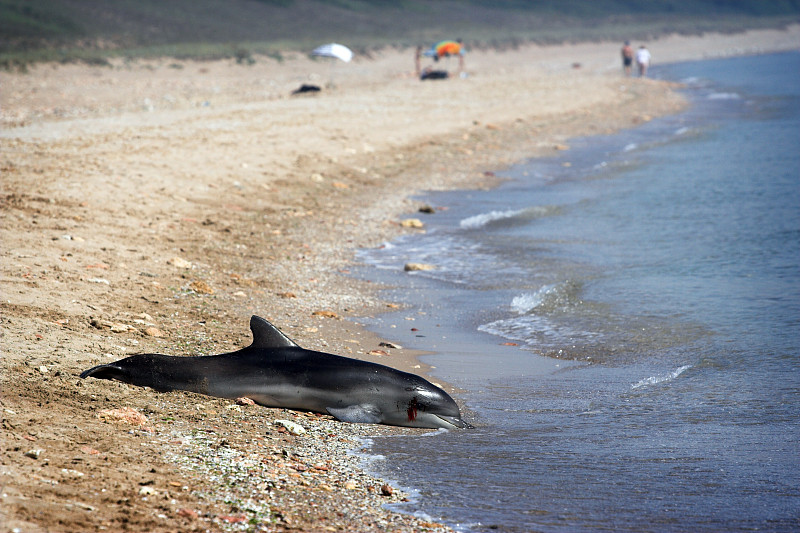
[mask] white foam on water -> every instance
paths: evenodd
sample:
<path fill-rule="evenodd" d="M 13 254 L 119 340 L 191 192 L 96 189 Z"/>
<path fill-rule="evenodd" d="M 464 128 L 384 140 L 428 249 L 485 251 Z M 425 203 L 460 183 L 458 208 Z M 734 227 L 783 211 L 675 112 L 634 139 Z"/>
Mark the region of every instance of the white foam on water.
<path fill-rule="evenodd" d="M 511 218 L 523 213 L 525 210 L 508 210 L 504 211 L 494 211 L 487 213 L 476 215 L 465 219 L 460 222 L 460 227 L 464 229 L 474 229 L 482 227 L 494 221 Z"/>
<path fill-rule="evenodd" d="M 484 213 L 463 219 L 460 223 L 461 229 L 477 229 L 488 225 L 495 222 L 513 219 L 519 219 L 523 221 L 532 220 L 550 215 L 558 211 L 558 208 L 554 206 L 533 206 L 517 210 L 506 210 L 502 211 L 498 210 L 492 211 L 488 213 Z"/>
<path fill-rule="evenodd" d="M 550 285 L 545 285 L 533 293 L 525 293 L 513 298 L 511 304 L 512 309 L 519 314 L 527 314 L 546 302 L 547 297 L 557 291 L 558 287 L 555 283 Z"/>
<path fill-rule="evenodd" d="M 658 384 L 670 381 L 676 378 L 691 367 L 691 365 L 684 365 L 674 371 L 667 374 L 663 374 L 649 377 L 641 380 L 630 387 L 633 389 L 637 389 L 646 386 Z"/>
<path fill-rule="evenodd" d="M 710 100 L 737 100 L 741 98 L 739 94 L 735 93 L 722 92 L 718 93 L 711 93 L 706 97 Z"/>
<path fill-rule="evenodd" d="M 636 143 L 630 143 L 623 148 L 623 152 L 629 152 L 637 149 L 639 145 Z"/>

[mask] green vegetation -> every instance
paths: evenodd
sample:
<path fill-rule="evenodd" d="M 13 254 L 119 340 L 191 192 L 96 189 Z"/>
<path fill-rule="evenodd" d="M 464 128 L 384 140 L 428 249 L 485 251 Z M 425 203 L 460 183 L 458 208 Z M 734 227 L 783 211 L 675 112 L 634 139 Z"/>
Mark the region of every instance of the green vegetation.
<path fill-rule="evenodd" d="M 756 27 L 777 27 L 800 20 L 800 0 L 647 0 L 231 0 L 0 0 L 0 66 L 19 67 L 38 61 L 83 61 L 105 65 L 111 57 L 134 58 L 168 56 L 179 58 L 232 58 L 243 64 L 252 64 L 254 53 L 280 58 L 286 50 L 308 50 L 323 42 L 342 41 L 362 54 L 383 46 L 404 47 L 429 44 L 439 39 L 463 37 L 471 48 L 516 46 L 524 42 L 548 43 L 630 38 L 644 39 L 672 32 L 695 34 L 710 31 L 734 32 Z"/>

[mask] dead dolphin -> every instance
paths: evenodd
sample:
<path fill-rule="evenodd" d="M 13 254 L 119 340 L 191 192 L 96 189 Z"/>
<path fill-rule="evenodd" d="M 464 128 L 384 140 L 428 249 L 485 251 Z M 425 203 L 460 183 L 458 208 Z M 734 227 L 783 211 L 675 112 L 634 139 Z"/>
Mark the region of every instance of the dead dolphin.
<path fill-rule="evenodd" d="M 138 386 L 146 386 L 160 392 L 182 390 L 229 399 L 247 397 L 264 406 L 328 413 L 342 421 L 354 423 L 372 423 L 424 428 L 465 428 L 472 427 L 461 419 L 459 407 L 447 393 L 419 376 L 374 363 L 303 349 L 263 318 L 253 315 L 250 322 L 254 342 L 249 346 L 234 352 L 210 356 L 180 357 L 157 354 L 138 354 L 84 371 L 80 376 L 116 380 Z"/>

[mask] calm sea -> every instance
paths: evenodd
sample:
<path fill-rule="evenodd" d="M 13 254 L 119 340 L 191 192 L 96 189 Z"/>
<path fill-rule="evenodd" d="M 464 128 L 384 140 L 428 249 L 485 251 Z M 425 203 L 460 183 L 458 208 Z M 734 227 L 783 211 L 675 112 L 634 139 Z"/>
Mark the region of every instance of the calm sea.
<path fill-rule="evenodd" d="M 432 194 L 423 200 L 445 209 L 424 217 L 429 231 L 363 252 L 364 276 L 397 286 L 390 297 L 411 305 L 406 311 L 372 320 L 370 327 L 405 346 L 435 352 L 425 360 L 436 367 L 435 375 L 464 389 L 458 398 L 477 429 L 374 440 L 372 469 L 415 493 L 413 501 L 396 508 L 470 531 L 800 531 L 800 52 L 662 66 L 653 70 L 655 77 L 684 81 L 693 104 L 689 111 L 611 136 L 577 139 L 559 157 L 527 161 L 504 173 L 509 181 L 493 191 Z M 436 270 L 409 274 L 401 272 L 405 262 L 434 263 Z"/>

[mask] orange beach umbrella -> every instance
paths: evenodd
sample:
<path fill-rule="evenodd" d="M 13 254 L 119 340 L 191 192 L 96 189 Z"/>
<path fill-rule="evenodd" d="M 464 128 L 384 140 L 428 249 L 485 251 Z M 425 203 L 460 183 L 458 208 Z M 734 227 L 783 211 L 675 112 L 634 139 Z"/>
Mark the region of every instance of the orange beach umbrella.
<path fill-rule="evenodd" d="M 447 40 L 449 41 L 442 41 L 438 43 L 434 46 L 436 53 L 439 57 L 443 57 L 453 55 L 457 55 L 461 53 L 462 44 L 456 41 Z"/>
<path fill-rule="evenodd" d="M 431 49 L 424 52 L 425 56 L 437 58 L 444 57 L 448 57 L 454 55 L 461 55 L 463 52 L 461 43 L 457 41 L 449 40 L 437 42 Z"/>

